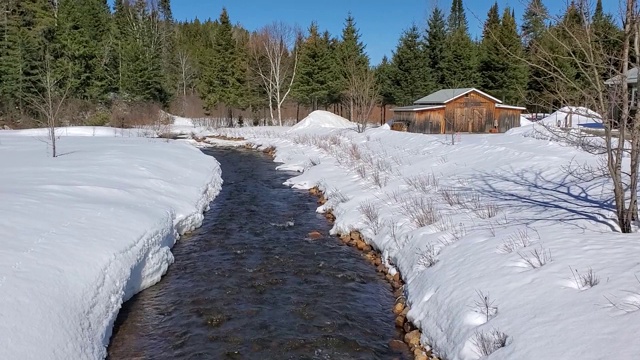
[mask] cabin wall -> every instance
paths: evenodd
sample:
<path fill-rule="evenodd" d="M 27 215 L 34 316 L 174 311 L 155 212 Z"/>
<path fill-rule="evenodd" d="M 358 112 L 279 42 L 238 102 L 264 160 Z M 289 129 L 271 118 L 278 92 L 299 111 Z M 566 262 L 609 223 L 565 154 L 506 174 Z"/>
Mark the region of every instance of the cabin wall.
<path fill-rule="evenodd" d="M 520 126 L 520 122 L 521 110 L 511 109 L 497 108 L 496 112 L 499 124 L 499 132 L 505 132 L 512 128 Z"/>
<path fill-rule="evenodd" d="M 488 132 L 494 125 L 495 111 L 496 111 L 494 101 L 477 93 L 472 92 L 446 104 L 445 115 L 445 128 L 447 133 L 454 132 L 462 132 L 481 133 Z"/>
<path fill-rule="evenodd" d="M 414 111 L 394 112 L 394 121 L 399 123 L 403 122 L 407 124 L 407 131 L 416 133 L 435 134 L 440 134 L 442 130 L 442 125 L 444 117 L 444 109 L 437 109 L 433 110 Z M 399 124 L 397 128 L 401 128 Z"/>

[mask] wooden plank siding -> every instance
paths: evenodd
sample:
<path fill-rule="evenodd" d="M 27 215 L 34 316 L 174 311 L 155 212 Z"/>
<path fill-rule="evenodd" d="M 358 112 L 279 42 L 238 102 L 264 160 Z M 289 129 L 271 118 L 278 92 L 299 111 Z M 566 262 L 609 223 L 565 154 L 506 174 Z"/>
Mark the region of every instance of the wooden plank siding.
<path fill-rule="evenodd" d="M 396 111 L 394 115 L 394 121 L 406 123 L 406 129 L 410 132 L 433 134 L 438 134 L 455 132 L 476 133 L 484 133 L 489 132 L 493 129 L 497 118 L 498 132 L 504 132 L 514 127 L 519 127 L 521 110 L 516 108 L 497 108 L 495 100 L 476 92 L 471 92 L 445 104 L 444 108 L 418 110 Z"/>

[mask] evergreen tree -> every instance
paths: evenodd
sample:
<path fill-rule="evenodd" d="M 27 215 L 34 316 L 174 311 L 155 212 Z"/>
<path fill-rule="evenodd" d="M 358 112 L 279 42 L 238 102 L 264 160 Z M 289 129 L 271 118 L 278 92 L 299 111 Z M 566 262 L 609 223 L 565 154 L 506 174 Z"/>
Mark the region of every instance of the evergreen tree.
<path fill-rule="evenodd" d="M 384 56 L 380 64 L 376 68 L 376 79 L 377 85 L 380 90 L 381 102 L 382 107 L 399 103 L 394 99 L 394 88 L 392 84 L 392 74 L 394 70 L 394 66 L 388 60 L 387 56 Z"/>
<path fill-rule="evenodd" d="M 502 98 L 498 93 L 505 89 L 506 76 L 509 76 L 505 72 L 507 66 L 510 60 L 501 47 L 499 34 L 501 30 L 501 23 L 497 1 L 490 8 L 483 29 L 483 35 L 480 47 L 480 55 L 479 66 L 480 84 L 483 90 L 497 97 Z"/>
<path fill-rule="evenodd" d="M 453 0 L 451 11 L 448 21 L 448 33 L 442 68 L 442 72 L 444 83 L 448 87 L 456 88 L 471 87 L 477 86 L 479 81 L 478 77 L 477 45 L 471 40 L 468 30 L 467 22 L 462 3 L 462 0 Z"/>
<path fill-rule="evenodd" d="M 337 44 L 336 51 L 336 66 L 340 71 L 341 75 L 339 88 L 341 92 L 347 90 L 347 81 L 348 75 L 347 71 L 363 71 L 369 68 L 369 57 L 364 53 L 365 45 L 361 42 L 359 32 L 356 26 L 355 19 L 349 14 L 347 18 L 342 32 L 341 41 Z"/>
<path fill-rule="evenodd" d="M 437 6 L 433 11 L 428 21 L 428 24 L 424 41 L 425 45 L 425 51 L 427 59 L 427 66 L 431 72 L 434 89 L 439 89 L 444 87 L 446 83 L 443 69 L 447 37 L 446 25 L 443 13 Z"/>
<path fill-rule="evenodd" d="M 218 21 L 215 33 L 213 37 L 213 42 L 210 55 L 202 59 L 202 70 L 200 82 L 200 95 L 203 99 L 205 103 L 205 108 L 209 111 L 220 105 L 225 105 L 229 110 L 240 105 L 246 74 L 237 44 L 233 36 L 233 29 L 226 9 L 223 9 Z"/>
<path fill-rule="evenodd" d="M 504 71 L 502 88 L 496 94 L 504 101 L 508 104 L 523 105 L 528 77 L 528 66 L 523 59 L 524 55 L 524 50 L 518 33 L 514 14 L 512 9 L 506 8 L 503 13 L 501 24 L 498 34 L 498 38 L 500 42 L 504 55 L 501 60 L 505 64 Z"/>
<path fill-rule="evenodd" d="M 541 105 L 545 102 L 543 99 L 547 87 L 548 75 L 545 71 L 539 68 L 544 64 L 540 58 L 545 50 L 544 43 L 548 37 L 546 22 L 548 18 L 548 11 L 541 0 L 530 0 L 523 16 L 522 27 L 522 37 L 525 47 L 525 58 L 534 65 L 529 67 L 529 74 L 526 87 L 526 93 L 529 100 L 528 106 L 535 112 L 542 112 L 549 109 Z"/>
<path fill-rule="evenodd" d="M 602 0 L 598 0 L 596 4 L 595 11 L 592 18 L 593 22 L 592 27 L 595 36 L 596 47 L 600 60 L 603 64 L 601 74 L 602 78 L 606 80 L 614 75 L 620 67 L 619 58 L 619 53 L 622 48 L 623 31 L 617 25 L 611 14 L 605 14 L 603 9 Z"/>
<path fill-rule="evenodd" d="M 308 36 L 301 41 L 296 79 L 292 90 L 294 99 L 303 104 L 310 106 L 315 110 L 320 105 L 327 106 L 331 101 L 331 93 L 333 90 L 332 78 L 335 78 L 336 66 L 335 68 L 330 48 L 330 40 L 328 32 L 321 36 L 318 29 L 317 23 L 313 22 L 310 26 L 308 32 Z"/>
<path fill-rule="evenodd" d="M 392 58 L 391 82 L 393 97 L 395 101 L 396 105 L 408 105 L 417 99 L 426 95 L 428 91 L 432 89 L 430 82 L 425 53 L 420 41 L 420 35 L 417 26 L 414 25 L 404 32 L 400 39 Z"/>
<path fill-rule="evenodd" d="M 111 88 L 106 65 L 109 59 L 107 55 L 110 25 L 110 14 L 106 0 L 60 0 L 58 14 L 57 41 L 59 45 L 57 49 L 57 55 L 60 59 L 61 66 L 69 72 L 70 82 L 70 91 L 69 96 L 81 99 L 94 100 L 101 100 L 105 98 Z"/>

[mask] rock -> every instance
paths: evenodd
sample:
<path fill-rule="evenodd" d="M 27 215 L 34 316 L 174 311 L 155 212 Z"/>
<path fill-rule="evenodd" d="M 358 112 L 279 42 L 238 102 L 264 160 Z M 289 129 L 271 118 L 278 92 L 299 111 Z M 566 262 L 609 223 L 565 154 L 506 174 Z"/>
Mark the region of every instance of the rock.
<path fill-rule="evenodd" d="M 318 231 L 311 231 L 308 235 L 309 238 L 313 240 L 316 240 L 321 238 L 324 236 Z"/>
<path fill-rule="evenodd" d="M 361 235 L 359 232 L 355 231 L 351 231 L 350 234 L 351 239 L 357 241 L 358 241 L 362 240 Z"/>
<path fill-rule="evenodd" d="M 414 350 L 414 360 L 428 360 L 428 356 L 426 355 L 422 349 L 418 348 Z"/>
<path fill-rule="evenodd" d="M 415 328 L 411 322 L 407 321 L 404 323 L 403 330 L 406 332 L 404 333 L 408 333 L 414 330 L 415 330 Z"/>
<path fill-rule="evenodd" d="M 358 249 L 359 250 L 364 250 L 364 249 L 366 245 L 367 244 L 363 242 L 365 241 L 359 240 L 357 241 L 356 242 L 356 246 Z"/>
<path fill-rule="evenodd" d="M 340 237 L 341 241 L 346 244 L 349 243 L 349 242 L 351 239 L 349 235 L 350 234 L 341 234 Z"/>
<path fill-rule="evenodd" d="M 401 289 L 395 289 L 393 294 L 394 294 L 395 299 L 396 298 L 400 298 L 399 297 L 403 296 L 403 290 Z"/>
<path fill-rule="evenodd" d="M 403 310 L 401 314 L 406 316 L 408 313 L 410 309 L 409 307 L 405 305 L 405 309 Z"/>
<path fill-rule="evenodd" d="M 376 269 L 378 272 L 383 273 L 384 273 L 385 267 L 382 265 L 378 265 Z"/>
<path fill-rule="evenodd" d="M 365 252 L 370 252 L 372 251 L 372 247 L 370 245 L 366 244 L 365 244 L 364 248 L 362 250 Z"/>
<path fill-rule="evenodd" d="M 411 348 L 413 348 L 420 345 L 420 340 L 421 334 L 420 330 L 413 330 L 405 335 L 404 340 Z"/>
<path fill-rule="evenodd" d="M 379 258 L 381 257 L 376 256 L 374 260 L 374 265 L 376 266 L 380 266 L 382 263 L 381 259 Z"/>
<path fill-rule="evenodd" d="M 402 279 L 400 279 L 400 275 L 399 272 L 396 272 L 393 277 L 394 282 L 398 282 Z"/>
<path fill-rule="evenodd" d="M 391 340 L 389 343 L 389 347 L 395 352 L 404 352 L 409 351 L 408 346 L 403 342 L 399 340 Z"/>
<path fill-rule="evenodd" d="M 404 322 L 405 324 L 406 318 L 402 315 L 400 315 L 395 318 L 395 323 L 396 327 L 401 328 L 403 328 Z"/>
<path fill-rule="evenodd" d="M 400 315 L 403 312 L 404 308 L 404 304 L 400 303 L 402 302 L 397 302 L 399 303 L 396 303 L 393 309 L 393 313 L 396 315 Z"/>

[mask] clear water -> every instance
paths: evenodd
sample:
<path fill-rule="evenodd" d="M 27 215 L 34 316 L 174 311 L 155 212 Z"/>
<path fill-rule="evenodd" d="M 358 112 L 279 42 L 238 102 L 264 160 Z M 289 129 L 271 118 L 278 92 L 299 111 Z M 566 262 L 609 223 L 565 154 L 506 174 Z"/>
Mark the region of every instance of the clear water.
<path fill-rule="evenodd" d="M 390 287 L 355 249 L 341 245 L 337 239 L 328 235 L 330 226 L 322 216 L 315 213 L 316 200 L 305 191 L 293 190 L 281 184 L 294 174 L 274 170 L 275 164 L 264 155 L 248 150 L 215 149 L 206 151 L 221 163 L 224 182 L 222 192 L 206 215 L 203 226 L 177 243 L 173 250 L 175 262 L 158 284 L 138 294 L 123 306 L 115 325 L 109 348 L 108 359 L 409 359 L 411 354 L 394 352 L 389 346 L 390 341 L 399 338 L 391 311 L 394 300 Z M 307 240 L 307 234 L 315 229 L 326 235 L 320 240 Z"/>

